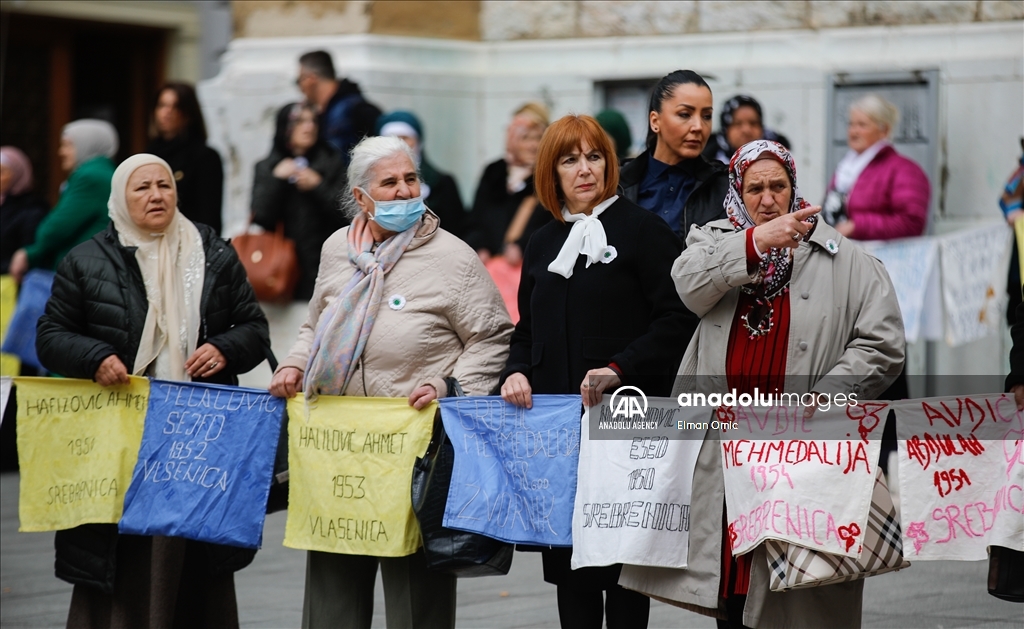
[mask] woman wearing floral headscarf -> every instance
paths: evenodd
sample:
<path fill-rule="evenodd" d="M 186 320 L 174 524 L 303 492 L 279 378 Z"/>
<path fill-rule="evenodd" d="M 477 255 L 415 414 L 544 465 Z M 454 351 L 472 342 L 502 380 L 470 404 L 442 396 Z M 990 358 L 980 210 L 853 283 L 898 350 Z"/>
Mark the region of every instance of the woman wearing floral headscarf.
<path fill-rule="evenodd" d="M 797 191 L 794 159 L 784 147 L 772 141 L 758 140 L 742 146 L 730 160 L 730 186 L 725 202 L 727 217 L 690 232 L 688 246 L 674 264 L 671 274 L 683 303 L 702 319 L 683 359 L 679 374 L 694 375 L 719 391 L 735 389 L 738 394 L 775 390 L 796 393 L 830 390 L 839 384 L 864 399 L 872 399 L 887 388 L 903 366 L 905 345 L 901 314 L 891 282 L 882 264 L 817 218 L 819 207 L 808 207 Z M 625 567 L 619 584 L 662 598 L 680 602 L 689 609 L 714 616 L 727 611 L 723 627 L 859 627 L 863 581 L 785 592 L 769 592 L 767 562 L 763 545 L 741 557 L 732 557 L 723 528 L 724 490 L 721 456 L 716 433 L 709 432 L 699 454 L 693 482 L 688 568 L 681 571 Z"/>

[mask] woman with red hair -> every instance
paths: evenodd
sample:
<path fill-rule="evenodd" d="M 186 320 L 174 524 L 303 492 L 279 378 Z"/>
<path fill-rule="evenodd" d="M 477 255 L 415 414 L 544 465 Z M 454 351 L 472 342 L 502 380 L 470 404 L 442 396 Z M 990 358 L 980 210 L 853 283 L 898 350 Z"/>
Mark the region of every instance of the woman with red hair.
<path fill-rule="evenodd" d="M 533 394 L 566 394 L 580 391 L 586 406 L 598 405 L 603 394 L 623 385 L 637 386 L 648 395 L 663 396 L 670 394 L 674 374 L 697 321 L 677 296 L 669 272 L 683 245 L 663 219 L 616 194 L 619 170 L 613 145 L 594 118 L 570 114 L 554 123 L 541 139 L 535 171 L 535 189 L 539 201 L 555 218 L 534 233 L 526 247 L 518 296 L 520 319 L 511 340 L 510 356 L 502 378 L 501 394 L 507 402 L 530 408 Z M 571 548 L 550 548 L 543 551 L 544 579 L 558 587 L 558 609 L 562 627 L 601 627 L 606 610 L 608 628 L 647 626 L 649 598 L 616 585 L 622 565 L 571 570 Z"/>

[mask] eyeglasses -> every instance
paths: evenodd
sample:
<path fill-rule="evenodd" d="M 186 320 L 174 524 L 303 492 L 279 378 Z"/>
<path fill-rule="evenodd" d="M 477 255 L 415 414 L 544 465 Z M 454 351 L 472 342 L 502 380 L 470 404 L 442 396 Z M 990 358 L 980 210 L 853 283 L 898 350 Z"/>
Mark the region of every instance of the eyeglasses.
<path fill-rule="evenodd" d="M 306 79 L 315 77 L 313 73 L 301 72 L 295 80 L 295 85 L 301 87 L 302 82 Z"/>

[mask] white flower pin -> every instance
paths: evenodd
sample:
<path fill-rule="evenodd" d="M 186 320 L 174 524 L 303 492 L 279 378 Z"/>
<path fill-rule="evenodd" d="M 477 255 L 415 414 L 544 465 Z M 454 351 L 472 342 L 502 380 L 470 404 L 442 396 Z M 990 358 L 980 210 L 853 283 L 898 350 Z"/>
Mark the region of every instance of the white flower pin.
<path fill-rule="evenodd" d="M 825 244 L 826 249 L 831 253 L 834 254 L 838 251 L 838 246 L 837 242 L 833 239 L 828 239 Z"/>
<path fill-rule="evenodd" d="M 397 311 L 403 309 L 406 304 L 406 298 L 399 294 L 394 294 L 388 298 L 388 304 L 391 309 Z"/>
<path fill-rule="evenodd" d="M 617 256 L 617 251 L 615 247 L 610 245 L 603 248 L 600 253 L 600 261 L 605 264 L 609 263 L 614 260 Z"/>

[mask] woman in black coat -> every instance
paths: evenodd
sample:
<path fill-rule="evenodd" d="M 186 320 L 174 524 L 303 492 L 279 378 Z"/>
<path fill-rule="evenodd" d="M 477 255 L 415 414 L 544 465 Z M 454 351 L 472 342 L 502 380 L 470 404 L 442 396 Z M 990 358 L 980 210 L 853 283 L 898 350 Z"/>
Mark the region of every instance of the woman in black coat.
<path fill-rule="evenodd" d="M 327 238 L 348 223 L 340 209 L 339 199 L 345 183 L 345 175 L 341 157 L 332 147 L 318 137 L 316 113 L 309 104 L 297 103 L 284 106 L 278 113 L 273 147 L 270 155 L 256 164 L 251 203 L 253 223 L 268 231 L 274 231 L 279 223 L 283 223 L 285 236 L 295 241 L 300 273 L 294 296 L 295 300 L 308 301 L 312 295 L 319 267 L 322 247 Z"/>
<path fill-rule="evenodd" d="M 207 145 L 207 131 L 195 90 L 189 83 L 171 82 L 164 85 L 158 93 L 157 103 L 154 110 L 153 127 L 156 134 L 147 148 L 147 152 L 162 158 L 170 165 L 177 185 L 179 210 L 191 221 L 208 225 L 219 235 L 222 230 L 223 181 L 224 177 L 222 161 L 217 151 Z"/>
<path fill-rule="evenodd" d="M 234 250 L 208 226 L 192 224 L 176 207 L 176 192 L 171 167 L 157 156 L 142 154 L 129 157 L 114 173 L 111 191 L 111 226 L 72 250 L 58 266 L 51 296 L 38 326 L 37 352 L 45 368 L 62 376 L 94 380 L 105 387 L 127 382 L 130 374 L 171 380 L 237 384 L 237 374 L 249 371 L 270 355 L 268 325 Z M 239 626 L 232 573 L 250 563 L 255 552 L 176 538 L 119 535 L 115 524 L 89 524 L 56 533 L 56 576 L 74 584 L 68 626 Z"/>
<path fill-rule="evenodd" d="M 613 145 L 596 121 L 588 116 L 568 116 L 552 124 L 542 140 L 535 173 L 537 194 L 544 207 L 556 208 L 555 219 L 537 231 L 526 248 L 518 299 L 521 318 L 512 337 L 508 364 L 502 376 L 501 396 L 513 405 L 531 407 L 533 393 L 555 394 L 582 393 L 584 405 L 592 406 L 621 385 L 638 386 L 646 395 L 669 396 L 674 376 L 697 320 L 681 303 L 670 276 L 671 265 L 682 249 L 680 241 L 662 220 L 615 193 L 619 170 Z M 555 548 L 543 551 L 544 579 L 558 586 L 559 616 L 563 627 L 601 627 L 604 610 L 608 611 L 608 627 L 646 627 L 650 599 L 617 586 L 621 565 L 570 570 L 571 549 Z"/>
<path fill-rule="evenodd" d="M 533 173 L 539 145 L 548 122 L 547 108 L 538 103 L 527 103 L 516 111 L 507 131 L 506 156 L 487 165 L 480 179 L 468 220 L 467 233 L 464 240 L 477 251 L 485 262 L 492 256 L 505 255 L 515 266 L 521 259 L 522 251 L 532 234 L 551 219 L 550 215 L 537 206 Z"/>
<path fill-rule="evenodd" d="M 723 204 L 728 188 L 728 170 L 722 163 L 709 161 L 701 155 L 711 134 L 713 97 L 709 86 L 701 76 L 690 70 L 677 70 L 662 78 L 652 92 L 649 105 L 649 125 L 646 151 L 623 167 L 619 184 L 619 194 L 663 218 L 684 243 L 691 226 L 702 226 L 710 221 L 726 217 Z"/>
<path fill-rule="evenodd" d="M 12 146 L 2 146 L 0 150 L 0 275 L 7 275 L 11 259 L 15 251 L 32 244 L 37 227 L 46 215 L 49 208 L 47 204 L 33 192 L 33 174 L 30 160 L 22 151 Z"/>

